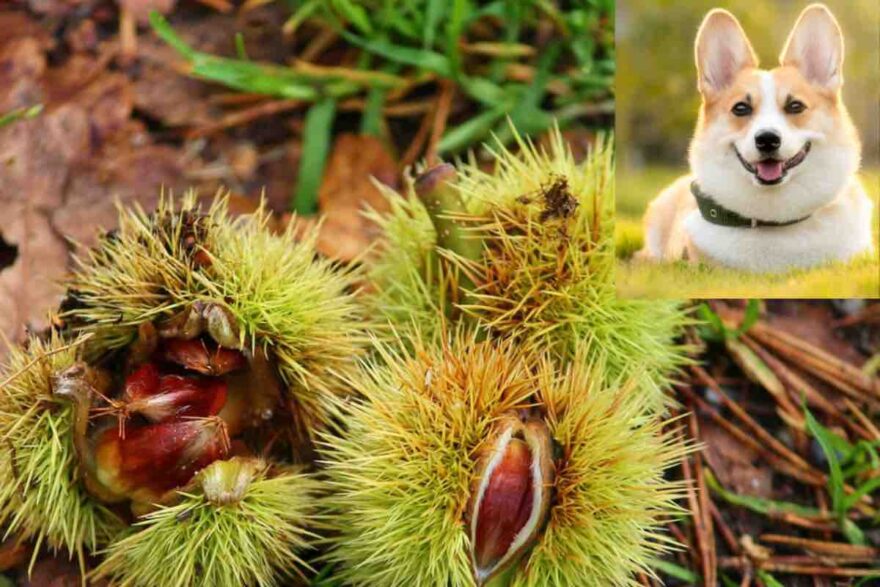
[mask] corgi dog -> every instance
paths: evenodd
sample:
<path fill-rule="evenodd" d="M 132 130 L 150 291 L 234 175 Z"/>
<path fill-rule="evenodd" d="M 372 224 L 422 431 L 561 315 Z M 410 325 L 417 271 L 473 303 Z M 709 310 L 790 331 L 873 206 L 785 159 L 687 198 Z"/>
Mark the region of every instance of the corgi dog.
<path fill-rule="evenodd" d="M 844 39 L 837 21 L 826 5 L 814 4 L 803 10 L 784 46 L 778 67 L 768 70 L 759 69 L 756 55 L 737 18 L 721 8 L 707 14 L 696 37 L 695 52 L 701 105 L 697 126 L 688 152 L 691 174 L 676 180 L 651 202 L 645 216 L 645 246 L 636 256 L 643 259 L 700 261 L 758 273 L 810 267 L 830 261 L 845 260 L 872 250 L 872 205 L 857 176 L 862 152 L 858 135 L 842 101 Z"/>

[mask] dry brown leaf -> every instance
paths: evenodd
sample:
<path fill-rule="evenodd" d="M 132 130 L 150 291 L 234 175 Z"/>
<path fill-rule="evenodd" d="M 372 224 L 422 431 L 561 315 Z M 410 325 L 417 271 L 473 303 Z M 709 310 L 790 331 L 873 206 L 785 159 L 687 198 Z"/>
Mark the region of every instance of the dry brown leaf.
<path fill-rule="evenodd" d="M 723 486 L 737 493 L 765 498 L 772 498 L 772 470 L 768 467 L 754 465 L 759 458 L 750 448 L 739 442 L 726 431 L 707 418 L 700 418 L 701 441 L 705 444 L 704 454 L 710 466 Z"/>
<path fill-rule="evenodd" d="M 12 39 L 0 45 L 0 111 L 4 112 L 21 107 L 27 107 L 41 102 L 43 98 L 41 79 L 46 69 L 46 59 L 44 53 L 45 45 L 35 38 L 24 37 Z"/>
<path fill-rule="evenodd" d="M 60 553 L 53 555 L 47 553 L 36 561 L 30 574 L 22 573 L 23 577 L 19 584 L 23 587 L 81 587 L 84 583 L 76 560 L 68 558 Z"/>
<path fill-rule="evenodd" d="M 0 238 L 5 245 L 5 267 L 0 267 L 0 334 L 16 342 L 23 338 L 25 327 L 40 331 L 48 326 L 47 313 L 57 307 L 64 293 L 59 283 L 68 269 L 69 251 L 67 236 L 90 244 L 100 226 L 109 230 L 116 225 L 115 201 L 128 202 L 136 200 L 149 207 L 156 201 L 161 187 L 179 187 L 184 159 L 177 148 L 153 145 L 141 122 L 132 119 L 133 99 L 131 83 L 124 73 L 107 71 L 108 55 L 73 54 L 57 66 L 48 67 L 46 54 L 52 45 L 46 39 L 37 36 L 0 39 L 0 111 L 42 103 L 45 110 L 37 117 L 0 128 Z M 0 12 L 0 24 L 14 21 Z"/>
<path fill-rule="evenodd" d="M 46 215 L 35 209 L 29 201 L 18 201 L 3 206 L 4 214 L 0 215 L 0 232 L 7 243 L 15 245 L 18 253 L 14 264 L 0 272 L 0 332 L 10 340 L 20 341 L 24 336 L 23 325 L 38 331 L 48 327 L 47 311 L 59 305 L 63 292 L 57 283 L 58 278 L 64 274 L 67 266 L 67 249 L 64 242 L 53 230 Z"/>
<path fill-rule="evenodd" d="M 144 113 L 170 127 L 197 126 L 206 124 L 213 120 L 208 103 L 206 99 L 205 84 L 184 76 L 166 66 L 155 64 L 148 64 L 143 66 L 134 85 L 135 106 Z"/>
<path fill-rule="evenodd" d="M 115 228 L 117 215 L 116 206 L 117 202 L 124 205 L 136 202 L 146 209 L 152 208 L 157 203 L 162 187 L 179 194 L 182 187 L 182 170 L 179 151 L 166 146 L 149 145 L 126 153 L 118 153 L 114 156 L 94 161 L 80 170 L 71 180 L 66 191 L 65 204 L 52 213 L 52 223 L 61 233 L 79 243 L 89 246 L 94 244 L 99 231 Z"/>
<path fill-rule="evenodd" d="M 77 11 L 81 11 L 85 12 L 91 10 L 94 5 L 98 4 L 99 0 L 27 0 L 28 7 L 35 13 L 46 15 L 52 17 L 58 17 L 67 16 Z"/>
<path fill-rule="evenodd" d="M 373 137 L 350 134 L 342 134 L 337 138 L 327 165 L 319 193 L 319 205 L 323 219 L 317 247 L 324 254 L 337 260 L 350 261 L 365 250 L 379 234 L 379 228 L 362 214 L 368 207 L 382 212 L 388 209 L 388 203 L 374 183 L 374 179 L 393 188 L 397 188 L 399 181 L 398 166 L 381 141 Z"/>
<path fill-rule="evenodd" d="M 20 534 L 16 534 L 7 538 L 0 543 L 0 572 L 6 572 L 27 562 L 32 552 L 32 547 L 29 543 L 21 541 Z"/>
<path fill-rule="evenodd" d="M 173 10 L 176 4 L 177 0 L 116 0 L 121 8 L 126 9 L 137 19 L 139 23 L 144 24 L 149 23 L 149 15 L 151 11 L 156 11 L 162 14 L 168 14 Z"/>
<path fill-rule="evenodd" d="M 822 349 L 845 361 L 858 365 L 862 364 L 866 358 L 834 328 L 834 323 L 837 317 L 833 312 L 830 304 L 814 303 L 797 303 L 786 300 L 773 303 L 776 310 L 767 317 L 767 322 L 774 327 L 780 329 Z"/>
<path fill-rule="evenodd" d="M 10 125 L 0 130 L 0 208 L 4 212 L 0 217 L 0 234 L 7 243 L 18 248 L 14 264 L 0 272 L 0 333 L 14 341 L 22 340 L 25 325 L 38 330 L 47 327 L 46 313 L 60 301 L 62 292 L 56 281 L 66 272 L 67 248 L 62 237 L 51 226 L 48 215 L 63 204 L 63 189 L 68 178 L 71 165 L 79 161 L 80 154 L 88 150 L 88 124 L 85 113 L 77 107 L 63 107 L 35 119 Z"/>

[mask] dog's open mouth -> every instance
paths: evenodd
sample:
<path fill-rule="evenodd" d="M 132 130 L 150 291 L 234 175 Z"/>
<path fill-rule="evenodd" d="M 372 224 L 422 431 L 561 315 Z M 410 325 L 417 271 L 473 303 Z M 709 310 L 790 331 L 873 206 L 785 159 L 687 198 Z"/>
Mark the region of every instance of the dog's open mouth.
<path fill-rule="evenodd" d="M 734 145 L 734 150 L 740 162 L 747 171 L 755 176 L 759 183 L 763 185 L 775 185 L 783 181 L 786 176 L 788 171 L 803 162 L 809 152 L 812 144 L 808 141 L 800 151 L 793 157 L 785 161 L 773 158 L 767 158 L 751 164 L 744 159 Z"/>

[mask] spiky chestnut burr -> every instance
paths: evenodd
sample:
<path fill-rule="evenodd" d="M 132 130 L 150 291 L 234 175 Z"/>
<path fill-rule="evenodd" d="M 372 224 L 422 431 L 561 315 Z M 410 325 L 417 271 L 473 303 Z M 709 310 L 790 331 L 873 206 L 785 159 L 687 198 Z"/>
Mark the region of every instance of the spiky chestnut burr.
<path fill-rule="evenodd" d="M 605 365 L 589 365 L 582 348 L 566 368 L 511 341 L 479 341 L 471 334 L 452 334 L 435 344 L 416 338 L 378 347 L 377 358 L 351 381 L 363 399 L 342 406 L 345 434 L 325 434 L 321 448 L 330 494 L 326 499 L 326 515 L 333 531 L 328 559 L 337 564 L 338 579 L 353 585 L 488 585 L 600 587 L 631 584 L 634 572 L 648 571 L 651 559 L 672 546 L 662 529 L 667 519 L 680 511 L 675 503 L 684 487 L 664 479 L 664 471 L 687 451 L 661 424 L 627 382 L 605 383 Z"/>
<path fill-rule="evenodd" d="M 290 233 L 272 236 L 267 229 L 268 216 L 263 209 L 248 217 L 229 219 L 222 197 L 203 213 L 190 195 L 179 206 L 165 198 L 155 213 L 121 210 L 119 231 L 103 236 L 98 247 L 80 260 L 62 316 L 67 336 L 79 336 L 76 353 L 67 353 L 64 364 L 46 362 L 66 349 L 59 340 L 49 351 L 33 341 L 38 352 L 33 361 L 12 364 L 7 382 L 23 400 L 5 404 L 0 420 L 0 437 L 11 440 L 0 449 L 0 456 L 14 464 L 0 472 L 1 523 L 81 555 L 111 541 L 110 522 L 125 525 L 108 512 L 106 504 L 127 522 L 158 507 L 172 507 L 186 496 L 180 493 L 200 470 L 231 455 L 259 454 L 281 461 L 306 457 L 298 449 L 310 450 L 309 435 L 327 419 L 328 395 L 337 390 L 336 377 L 346 372 L 365 344 L 365 323 L 353 298 L 354 275 L 315 258 L 312 235 L 297 244 Z M 250 569 L 262 579 L 274 573 L 246 544 L 233 552 L 218 576 Z M 279 533 L 267 546 L 286 556 L 298 547 L 300 530 Z M 242 526 L 241 540 L 262 530 Z M 51 502 L 62 489 L 45 489 L 52 483 L 71 493 Z M 179 569 L 194 563 L 184 559 L 169 561 Z M 142 532 L 162 518 L 144 518 Z M 264 493 L 257 492 L 246 501 L 249 509 Z M 288 523 L 305 522 L 297 509 Z M 268 510 L 277 507 L 271 494 L 266 496 Z M 109 520 L 96 529 L 100 512 Z M 207 517 L 222 525 L 229 518 Z M 219 535 L 232 529 L 217 527 Z"/>
<path fill-rule="evenodd" d="M 571 359 L 578 344 L 586 344 L 589 357 L 603 356 L 609 382 L 618 376 L 644 372 L 639 392 L 657 409 L 667 402 L 663 392 L 672 371 L 683 362 L 684 350 L 673 342 L 687 321 L 678 302 L 617 299 L 614 280 L 613 203 L 613 149 L 609 143 L 598 142 L 583 163 L 577 163 L 557 132 L 548 151 L 520 139 L 517 155 L 501 147 L 495 154 L 494 170 L 484 171 L 475 164 L 461 165 L 457 171 L 447 164 L 427 171 L 414 181 L 404 198 L 386 189 L 391 208 L 390 214 L 374 216 L 385 233 L 377 255 L 369 260 L 368 273 L 371 295 L 366 298 L 376 313 L 389 320 L 398 332 L 416 330 L 430 338 L 444 325 L 454 324 L 462 313 L 473 325 L 498 338 L 512 337 L 525 343 L 551 347 L 560 357 Z"/>
<path fill-rule="evenodd" d="M 103 563 L 94 572 L 94 579 L 110 579 L 115 586 L 150 587 L 158 585 L 233 587 L 248 585 L 272 586 L 309 568 L 300 556 L 314 537 L 303 528 L 313 519 L 314 498 L 319 486 L 310 476 L 293 469 L 274 470 L 260 459 L 236 457 L 228 460 L 214 462 L 199 473 L 176 504 L 160 508 L 141 519 L 132 533 L 108 547 Z"/>
<path fill-rule="evenodd" d="M 170 365 L 176 374 L 162 373 L 169 365 L 143 364 L 121 380 L 110 370 L 82 361 L 83 338 L 66 345 L 55 333 L 47 343 L 35 338 L 25 350 L 13 349 L 10 362 L 0 373 L 0 431 L 5 442 L 0 450 L 0 483 L 0 522 L 26 539 L 77 555 L 84 570 L 84 553 L 108 545 L 115 550 L 130 516 L 124 512 L 128 503 L 135 517 L 162 507 L 162 513 L 182 503 L 193 505 L 193 488 L 200 487 L 208 505 L 200 508 L 202 524 L 193 532 L 180 531 L 175 537 L 190 542 L 174 542 L 163 563 L 176 571 L 159 576 L 162 584 L 197 585 L 195 577 L 207 573 L 215 585 L 267 584 L 289 573 L 302 571 L 298 554 L 305 544 L 316 482 L 279 464 L 272 470 L 259 458 L 234 458 L 212 466 L 230 452 L 229 430 L 242 429 L 239 421 L 240 401 L 230 401 L 224 377 L 195 374 L 186 368 L 189 360 Z M 153 585 L 139 573 L 152 573 L 157 561 L 146 554 L 159 552 L 154 544 L 143 551 L 133 546 L 164 534 L 160 528 L 170 522 L 160 514 L 143 516 L 128 532 L 129 536 L 119 549 L 133 548 L 131 564 L 111 572 L 123 584 Z M 231 360 L 237 367 L 228 387 L 248 390 L 265 382 L 264 377 Z M 238 510 L 233 514 L 201 511 L 206 508 Z M 199 356 L 200 342 L 185 357 Z M 207 572 L 198 565 L 214 564 Z M 241 442 L 238 451 L 248 451 Z"/>
<path fill-rule="evenodd" d="M 81 478 L 74 436 L 76 405 L 59 393 L 53 382 L 55 374 L 75 368 L 81 340 L 68 344 L 53 332 L 49 339 L 31 338 L 25 346 L 12 348 L 0 372 L 0 501 L 0 524 L 9 533 L 20 533 L 21 538 L 57 550 L 66 551 L 84 563 L 85 554 L 104 544 L 123 529 L 124 523 L 101 502 L 92 498 Z M 96 387 L 103 384 L 98 381 L 91 381 Z"/>
<path fill-rule="evenodd" d="M 127 347 L 135 364 L 145 361 L 158 346 L 163 358 L 204 374 L 221 376 L 240 355 L 226 351 L 243 351 L 250 362 L 267 360 L 284 382 L 283 397 L 250 397 L 254 419 L 271 418 L 283 401 L 285 408 L 294 407 L 298 430 L 307 435 L 327 419 L 325 396 L 337 389 L 335 374 L 346 371 L 366 345 L 366 320 L 354 297 L 357 275 L 316 257 L 313 232 L 295 243 L 293 228 L 277 236 L 268 229 L 269 215 L 263 208 L 246 217 L 229 218 L 226 198 L 220 197 L 204 211 L 191 194 L 179 202 L 164 197 L 154 213 L 120 209 L 118 230 L 104 236 L 96 248 L 77 260 L 77 268 L 69 284 L 69 297 L 62 315 L 74 332 L 93 334 L 86 351 L 90 361 Z M 193 353 L 192 341 L 210 342 L 211 353 Z M 155 332 L 143 332 L 145 324 Z"/>

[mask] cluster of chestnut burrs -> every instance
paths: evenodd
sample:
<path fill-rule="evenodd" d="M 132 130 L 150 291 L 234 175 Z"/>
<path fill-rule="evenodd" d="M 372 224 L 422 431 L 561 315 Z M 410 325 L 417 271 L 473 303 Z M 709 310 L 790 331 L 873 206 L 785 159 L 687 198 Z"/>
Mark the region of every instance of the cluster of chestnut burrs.
<path fill-rule="evenodd" d="M 677 304 L 622 302 L 614 297 L 610 217 L 613 150 L 604 142 L 579 163 L 556 135 L 548 151 L 521 140 L 518 153 L 500 149 L 492 172 L 471 164 L 427 169 L 400 194 L 388 192 L 391 212 L 376 218 L 384 234 L 360 267 L 343 267 L 315 253 L 316 232 L 271 232 L 268 211 L 233 218 L 222 195 L 206 206 L 194 196 L 162 199 L 156 211 L 120 210 L 119 227 L 77 262 L 55 330 L 12 350 L 0 372 L 0 522 L 15 539 L 79 557 L 85 577 L 129 586 L 305 584 L 318 575 L 344 585 L 541 586 L 625 585 L 671 544 L 662 527 L 682 489 L 663 474 L 686 450 L 664 426 L 665 386 L 684 353 L 674 340 L 687 320 Z"/>

